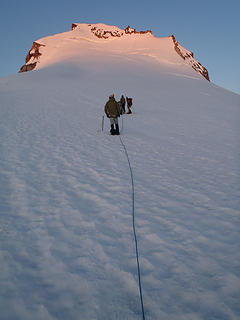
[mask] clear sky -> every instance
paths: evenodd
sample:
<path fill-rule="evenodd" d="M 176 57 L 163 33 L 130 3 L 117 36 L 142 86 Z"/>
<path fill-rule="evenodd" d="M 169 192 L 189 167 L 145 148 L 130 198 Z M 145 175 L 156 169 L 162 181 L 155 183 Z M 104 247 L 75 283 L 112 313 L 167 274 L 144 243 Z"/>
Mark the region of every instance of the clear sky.
<path fill-rule="evenodd" d="M 80 23 L 103 23 L 124 28 L 128 25 L 139 30 L 151 29 L 155 36 L 162 37 L 174 34 L 177 41 L 187 49 L 193 52 L 195 57 L 202 65 L 208 69 L 211 81 L 219 86 L 240 94 L 240 0 L 198 0 L 183 0 L 143 0 L 100 1 L 96 0 L 43 0 L 36 1 L 24 0 L 0 0 L 0 77 L 16 73 L 24 63 L 25 57 L 32 45 L 33 41 L 46 36 L 71 30 L 71 24 L 75 22 Z"/>

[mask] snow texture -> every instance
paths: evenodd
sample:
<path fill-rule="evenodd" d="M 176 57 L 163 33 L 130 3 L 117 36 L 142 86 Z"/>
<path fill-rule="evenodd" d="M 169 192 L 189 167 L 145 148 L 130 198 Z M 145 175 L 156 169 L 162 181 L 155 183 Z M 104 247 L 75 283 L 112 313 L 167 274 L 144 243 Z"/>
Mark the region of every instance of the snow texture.
<path fill-rule="evenodd" d="M 141 319 L 141 315 L 131 212 L 131 180 L 126 156 L 118 137 L 109 135 L 108 118 L 102 133 L 101 124 L 104 105 L 109 95 L 115 93 L 117 100 L 122 94 L 133 97 L 133 115 L 123 115 L 120 120 L 121 137 L 127 149 L 133 172 L 135 188 L 135 213 L 144 304 L 146 319 L 183 320 L 236 320 L 240 318 L 240 261 L 239 210 L 240 206 L 239 151 L 239 138 L 240 96 L 209 83 L 171 52 L 162 55 L 162 60 L 152 59 L 155 53 L 145 48 L 141 53 L 121 54 L 122 39 L 106 41 L 106 48 L 116 41 L 112 50 L 102 50 L 86 39 L 81 52 L 61 57 L 39 70 L 0 79 L 0 267 L 0 300 L 1 320 L 19 320 Z M 73 52 L 76 39 L 72 39 L 69 51 Z M 125 44 L 130 53 L 130 39 Z"/>

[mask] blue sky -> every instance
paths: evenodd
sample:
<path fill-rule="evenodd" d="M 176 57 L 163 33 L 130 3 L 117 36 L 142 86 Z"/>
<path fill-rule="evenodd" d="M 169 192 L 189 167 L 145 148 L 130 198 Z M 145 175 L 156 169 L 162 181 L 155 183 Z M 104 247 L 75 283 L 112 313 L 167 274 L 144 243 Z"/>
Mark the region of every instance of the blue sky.
<path fill-rule="evenodd" d="M 85 23 L 104 23 L 124 28 L 128 25 L 139 30 L 151 29 L 154 35 L 159 37 L 174 34 L 178 42 L 186 48 L 194 53 L 194 57 L 204 66 L 208 69 L 211 81 L 219 86 L 240 94 L 240 61 L 239 57 L 240 49 L 240 20 L 239 16 L 240 8 L 240 0 L 221 1 L 217 0 L 195 0 L 187 1 L 172 0 L 164 1 L 158 0 L 138 1 L 134 0 L 130 1 L 123 0 L 117 1 L 47 0 L 37 1 L 21 0 L 0 0 L 0 37 L 1 41 L 0 62 L 0 77 L 16 73 L 24 63 L 25 57 L 31 46 L 33 41 L 52 34 L 70 31 L 72 22 Z"/>

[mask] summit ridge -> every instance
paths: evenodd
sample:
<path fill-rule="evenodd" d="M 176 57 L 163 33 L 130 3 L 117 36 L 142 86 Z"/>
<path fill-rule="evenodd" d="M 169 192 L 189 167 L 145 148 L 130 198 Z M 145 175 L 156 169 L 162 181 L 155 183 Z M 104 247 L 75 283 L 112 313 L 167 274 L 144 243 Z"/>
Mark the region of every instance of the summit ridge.
<path fill-rule="evenodd" d="M 173 65 L 177 68 L 181 67 L 185 72 L 189 72 L 189 66 L 209 81 L 208 71 L 194 58 L 193 53 L 186 49 L 177 42 L 174 35 L 167 37 L 155 37 L 151 30 L 142 31 L 138 31 L 128 25 L 124 30 L 117 27 L 99 23 L 95 24 L 73 23 L 70 31 L 50 36 L 34 41 L 32 46 L 25 60 L 25 64 L 21 67 L 19 72 L 24 72 L 42 68 L 61 61 L 72 60 L 72 57 L 78 61 L 85 61 L 89 56 L 89 52 L 93 53 L 101 50 L 101 55 L 95 55 L 95 61 L 101 60 L 101 57 L 106 57 L 110 54 L 118 55 L 118 58 L 124 60 L 128 55 L 134 56 L 136 61 L 145 57 L 161 64 L 163 68 L 167 65 Z"/>

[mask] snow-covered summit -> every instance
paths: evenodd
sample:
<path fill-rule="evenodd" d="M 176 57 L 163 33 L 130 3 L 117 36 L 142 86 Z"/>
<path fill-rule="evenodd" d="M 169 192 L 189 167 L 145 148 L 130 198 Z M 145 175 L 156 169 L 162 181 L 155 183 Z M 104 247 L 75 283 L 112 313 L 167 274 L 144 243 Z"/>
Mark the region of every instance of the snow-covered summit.
<path fill-rule="evenodd" d="M 193 57 L 193 53 L 182 47 L 176 40 L 174 36 L 158 38 L 153 35 L 151 30 L 143 31 L 137 31 L 129 26 L 124 29 L 100 23 L 96 24 L 84 24 L 72 23 L 72 30 L 67 32 L 58 34 L 40 39 L 34 42 L 26 58 L 25 64 L 21 67 L 20 72 L 23 72 L 41 68 L 68 60 L 74 61 L 76 63 L 92 60 L 99 62 L 107 58 L 114 57 L 122 61 L 132 59 L 139 62 L 144 63 L 146 59 L 156 63 L 164 69 L 166 65 L 171 65 L 178 68 L 180 73 L 192 73 L 192 68 L 208 80 L 209 80 L 208 71 Z"/>

